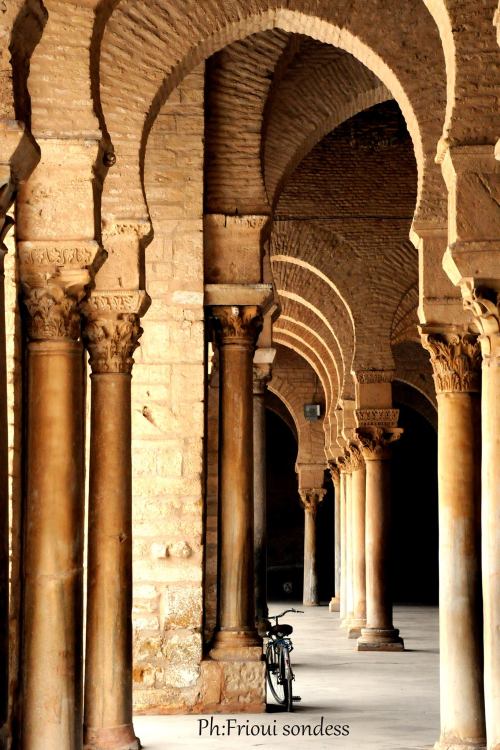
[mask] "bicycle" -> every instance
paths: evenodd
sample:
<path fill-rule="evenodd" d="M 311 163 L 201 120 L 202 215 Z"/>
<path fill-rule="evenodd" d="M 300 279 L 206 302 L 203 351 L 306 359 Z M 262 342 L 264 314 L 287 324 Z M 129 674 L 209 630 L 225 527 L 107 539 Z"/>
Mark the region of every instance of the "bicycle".
<path fill-rule="evenodd" d="M 287 711 L 293 711 L 293 703 L 301 700 L 300 696 L 293 696 L 292 684 L 295 677 L 291 666 L 290 653 L 293 649 L 293 645 L 290 636 L 294 628 L 289 624 L 279 623 L 279 619 L 289 612 L 298 613 L 304 612 L 293 608 L 285 611 L 281 614 L 269 617 L 266 635 L 269 639 L 266 649 L 266 677 L 272 694 L 279 705 L 285 706 Z M 271 619 L 275 619 L 275 625 L 270 624 Z"/>

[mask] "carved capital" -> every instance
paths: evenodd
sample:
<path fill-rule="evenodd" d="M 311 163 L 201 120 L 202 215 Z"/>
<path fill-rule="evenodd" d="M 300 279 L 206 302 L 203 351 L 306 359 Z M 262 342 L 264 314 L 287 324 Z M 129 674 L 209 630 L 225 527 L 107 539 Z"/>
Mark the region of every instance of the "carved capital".
<path fill-rule="evenodd" d="M 349 450 L 345 448 L 343 455 L 338 457 L 337 461 L 339 468 L 342 473 L 348 474 L 352 472 L 351 456 Z"/>
<path fill-rule="evenodd" d="M 364 464 L 364 460 L 362 452 L 359 446 L 355 443 L 349 443 L 349 448 L 351 471 L 353 472 L 363 468 Z"/>
<path fill-rule="evenodd" d="M 328 465 L 332 480 L 335 486 L 339 483 L 340 479 L 340 469 L 336 462 L 337 461 L 330 461 L 329 460 Z"/>
<path fill-rule="evenodd" d="M 371 426 L 389 427 L 396 427 L 399 416 L 399 410 L 390 408 L 382 409 L 381 407 L 376 409 L 357 409 L 355 412 L 355 418 L 357 427 L 366 425 Z"/>
<path fill-rule="evenodd" d="M 143 331 L 140 325 L 140 317 L 148 308 L 150 301 L 148 295 L 143 291 L 138 290 L 124 291 L 120 290 L 115 292 L 111 291 L 95 292 L 82 306 L 85 322 L 83 330 L 83 340 L 89 354 L 91 368 L 94 374 L 113 373 L 131 373 L 134 362 L 133 355 Z"/>
<path fill-rule="evenodd" d="M 43 274 L 33 274 L 28 278 L 22 279 L 23 298 L 24 306 L 28 314 L 28 336 L 33 341 L 49 341 L 53 339 L 68 339 L 76 341 L 80 338 L 80 317 L 78 305 L 85 293 L 85 287 L 90 281 L 90 277 L 86 270 L 72 273 L 67 272 L 58 276 L 46 278 Z"/>
<path fill-rule="evenodd" d="M 268 384 L 272 378 L 272 368 L 270 364 L 255 364 L 254 361 L 253 370 L 253 391 L 254 395 L 264 395 Z"/>
<path fill-rule="evenodd" d="M 93 374 L 114 373 L 131 373 L 134 362 L 132 355 L 137 347 L 139 339 L 142 334 L 143 330 L 140 326 L 140 320 L 138 316 L 133 314 L 119 314 L 112 318 L 97 318 L 86 321 L 83 331 L 83 337 L 84 343 L 89 353 L 89 359 Z"/>
<path fill-rule="evenodd" d="M 472 284 L 462 285 L 462 292 L 465 308 L 472 312 L 480 332 L 479 341 L 483 359 L 483 365 L 488 366 L 500 358 L 500 293 L 491 289 L 476 287 Z"/>
<path fill-rule="evenodd" d="M 255 347 L 257 339 L 263 324 L 263 318 L 259 307 L 255 305 L 246 305 L 242 306 L 212 306 L 212 314 L 216 322 L 216 336 L 219 345 L 226 345 L 237 344 Z"/>
<path fill-rule="evenodd" d="M 355 379 L 359 384 L 367 384 L 390 383 L 394 377 L 394 370 L 365 370 L 363 371 L 357 371 L 354 373 Z"/>
<path fill-rule="evenodd" d="M 390 458 L 390 445 L 401 437 L 403 432 L 402 428 L 392 427 L 394 428 L 386 428 L 381 426 L 369 425 L 356 428 L 357 441 L 361 447 L 363 457 L 366 461 L 373 460 L 383 460 Z"/>
<path fill-rule="evenodd" d="M 322 501 L 326 493 L 326 490 L 321 488 L 308 488 L 306 489 L 299 489 L 299 495 L 301 503 L 305 511 L 315 515 L 320 502 Z"/>
<path fill-rule="evenodd" d="M 422 333 L 422 345 L 430 354 L 436 393 L 455 392 L 478 392 L 480 388 L 480 377 L 481 353 L 478 338 L 472 334 L 430 334 Z"/>

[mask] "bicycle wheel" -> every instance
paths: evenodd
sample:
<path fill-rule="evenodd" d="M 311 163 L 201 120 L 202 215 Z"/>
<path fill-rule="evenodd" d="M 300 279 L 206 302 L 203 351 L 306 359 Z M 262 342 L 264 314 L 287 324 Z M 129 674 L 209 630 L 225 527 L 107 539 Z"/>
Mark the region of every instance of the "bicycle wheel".
<path fill-rule="evenodd" d="M 293 679 L 293 673 L 291 668 L 290 655 L 288 648 L 286 646 L 281 648 L 281 671 L 284 696 L 284 704 L 288 712 L 293 712 L 293 687 L 292 683 Z"/>
<path fill-rule="evenodd" d="M 266 651 L 266 672 L 267 680 L 272 694 L 277 703 L 285 707 L 288 712 L 293 711 L 293 695 L 292 686 L 293 674 L 291 669 L 289 652 L 287 647 L 282 644 L 276 644 L 269 641 Z"/>
<path fill-rule="evenodd" d="M 269 640 L 266 650 L 266 678 L 271 692 L 274 698 L 279 705 L 286 705 L 285 690 L 282 678 L 282 671 L 281 667 L 283 659 L 282 656 L 282 647 Z"/>

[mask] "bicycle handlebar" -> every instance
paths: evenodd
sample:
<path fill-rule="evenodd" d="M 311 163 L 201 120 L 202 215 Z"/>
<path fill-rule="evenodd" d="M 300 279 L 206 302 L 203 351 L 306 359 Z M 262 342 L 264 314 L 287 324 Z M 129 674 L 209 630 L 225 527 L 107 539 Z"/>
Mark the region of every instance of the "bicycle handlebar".
<path fill-rule="evenodd" d="M 269 615 L 269 619 L 275 619 L 277 625 L 277 623 L 278 619 L 282 617 L 286 614 L 290 612 L 295 613 L 304 613 L 304 612 L 300 610 L 296 610 L 295 608 L 291 608 L 286 610 L 280 614 L 279 615 L 275 615 L 273 616 Z"/>

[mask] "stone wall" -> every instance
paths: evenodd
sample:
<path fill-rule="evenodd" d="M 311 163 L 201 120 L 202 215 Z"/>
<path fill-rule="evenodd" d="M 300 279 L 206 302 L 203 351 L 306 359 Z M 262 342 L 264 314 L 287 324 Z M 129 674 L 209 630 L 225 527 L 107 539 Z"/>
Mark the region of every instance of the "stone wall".
<path fill-rule="evenodd" d="M 189 710 L 198 700 L 200 665 L 202 654 L 202 626 L 204 366 L 202 198 L 203 194 L 204 72 L 203 66 L 184 79 L 165 104 L 151 134 L 146 155 L 145 188 L 155 236 L 146 253 L 147 288 L 153 303 L 143 322 L 144 331 L 133 374 L 133 412 L 134 636 L 135 710 L 157 712 Z"/>

